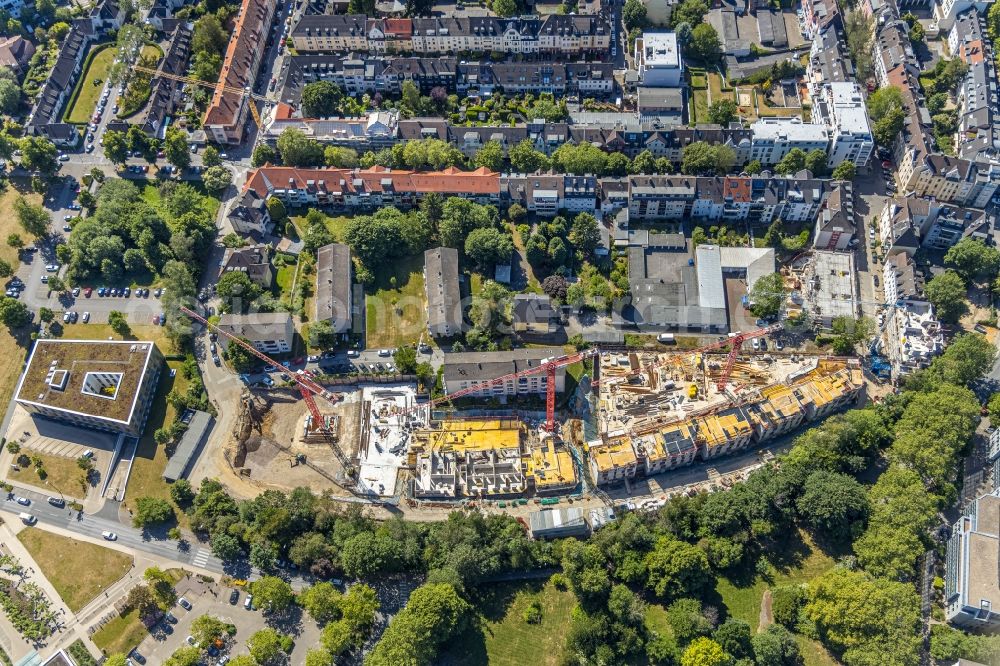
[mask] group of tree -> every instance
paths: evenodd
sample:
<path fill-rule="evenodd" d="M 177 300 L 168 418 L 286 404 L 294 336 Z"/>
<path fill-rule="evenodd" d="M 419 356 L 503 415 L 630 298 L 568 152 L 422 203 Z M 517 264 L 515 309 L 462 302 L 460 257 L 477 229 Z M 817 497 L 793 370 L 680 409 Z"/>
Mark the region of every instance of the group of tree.
<path fill-rule="evenodd" d="M 685 146 L 682 151 L 681 172 L 688 175 L 724 175 L 730 172 L 736 161 L 735 151 L 729 146 L 722 144 L 712 144 L 702 141 L 698 141 Z"/>
<path fill-rule="evenodd" d="M 798 148 L 792 148 L 774 167 L 774 172 L 780 175 L 793 175 L 804 169 L 809 171 L 815 177 L 821 178 L 828 176 L 827 153 L 821 149 L 814 149 L 808 153 Z"/>
<path fill-rule="evenodd" d="M 875 140 L 880 146 L 891 147 L 902 129 L 905 119 L 902 94 L 898 88 L 890 86 L 880 88 L 868 96 L 867 103 L 868 111 L 872 121 L 872 133 Z"/>
<path fill-rule="evenodd" d="M 594 251 L 602 241 L 599 226 L 594 216 L 588 213 L 579 213 L 570 223 L 560 214 L 548 221 L 540 222 L 525 242 L 527 261 L 540 272 L 568 275 L 572 268 L 592 259 Z"/>

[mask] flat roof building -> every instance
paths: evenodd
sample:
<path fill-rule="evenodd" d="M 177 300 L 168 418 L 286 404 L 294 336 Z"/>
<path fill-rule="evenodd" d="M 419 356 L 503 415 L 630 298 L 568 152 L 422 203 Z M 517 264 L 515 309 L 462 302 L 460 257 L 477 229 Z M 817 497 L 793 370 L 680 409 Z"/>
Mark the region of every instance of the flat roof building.
<path fill-rule="evenodd" d="M 671 32 L 644 32 L 640 40 L 636 40 L 635 49 L 635 57 L 636 65 L 643 87 L 679 87 L 683 72 L 683 62 L 677 41 L 676 34 Z"/>
<path fill-rule="evenodd" d="M 225 314 L 220 317 L 218 328 L 238 338 L 245 338 L 257 349 L 266 354 L 291 353 L 295 331 L 291 314 L 286 312 L 276 312 L 274 313 L 253 313 L 245 315 Z M 230 340 L 224 336 L 219 340 L 224 346 L 228 346 Z"/>
<path fill-rule="evenodd" d="M 577 507 L 571 507 L 563 509 L 547 509 L 531 512 L 529 516 L 529 524 L 532 538 L 560 538 L 574 536 L 584 536 L 588 534 L 590 529 L 585 517 L 584 509 Z"/>
<path fill-rule="evenodd" d="M 36 341 L 15 393 L 16 401 L 30 413 L 76 425 L 138 437 L 142 434 L 149 408 L 155 394 L 158 376 L 163 364 L 163 357 L 153 342 L 72 340 L 43 339 Z"/>
<path fill-rule="evenodd" d="M 945 616 L 949 623 L 960 628 L 988 631 L 995 630 L 1000 621 L 1000 582 L 997 577 L 1000 564 L 1000 489 L 979 498 L 968 507 L 965 514 L 956 522 L 947 545 L 945 583 Z"/>

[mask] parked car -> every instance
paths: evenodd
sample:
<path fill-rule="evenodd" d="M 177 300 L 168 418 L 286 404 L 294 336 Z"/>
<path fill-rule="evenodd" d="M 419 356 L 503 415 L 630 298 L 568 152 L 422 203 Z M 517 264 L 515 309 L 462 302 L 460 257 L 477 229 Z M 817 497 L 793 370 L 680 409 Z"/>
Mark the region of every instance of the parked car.
<path fill-rule="evenodd" d="M 252 610 L 253 607 L 252 602 L 253 595 L 252 594 L 248 594 L 244 602 L 244 608 L 247 610 Z"/>
<path fill-rule="evenodd" d="M 238 602 L 239 596 L 239 590 L 233 589 L 230 595 L 229 602 L 230 604 L 234 605 Z"/>
<path fill-rule="evenodd" d="M 103 531 L 101 534 L 104 539 L 109 541 L 113 541 L 117 540 L 117 534 L 113 532 L 109 531 Z"/>
<path fill-rule="evenodd" d="M 83 323 L 88 323 L 90 319 L 90 315 L 89 311 L 84 311 L 82 315 L 82 319 Z"/>
<path fill-rule="evenodd" d="M 178 604 L 182 607 L 187 610 L 192 610 L 192 604 L 184 597 L 182 596 L 178 598 Z"/>

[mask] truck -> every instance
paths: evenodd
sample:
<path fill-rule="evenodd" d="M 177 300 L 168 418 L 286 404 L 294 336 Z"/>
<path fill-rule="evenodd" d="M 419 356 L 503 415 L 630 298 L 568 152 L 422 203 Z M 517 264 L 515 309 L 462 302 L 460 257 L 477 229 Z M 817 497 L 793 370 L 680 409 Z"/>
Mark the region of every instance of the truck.
<path fill-rule="evenodd" d="M 20 520 L 27 525 L 33 525 L 37 522 L 37 518 L 33 515 L 22 511 L 19 515 Z"/>

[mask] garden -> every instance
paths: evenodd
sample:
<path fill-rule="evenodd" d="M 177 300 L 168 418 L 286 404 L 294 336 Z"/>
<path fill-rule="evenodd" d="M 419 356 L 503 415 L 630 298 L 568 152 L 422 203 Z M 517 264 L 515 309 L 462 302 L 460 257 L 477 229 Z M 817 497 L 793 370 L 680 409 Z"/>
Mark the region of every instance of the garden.
<path fill-rule="evenodd" d="M 90 122 L 116 56 L 117 50 L 109 43 L 95 45 L 91 48 L 83 67 L 83 73 L 80 77 L 74 90 L 64 118 L 66 122 L 81 125 L 86 125 Z"/>

